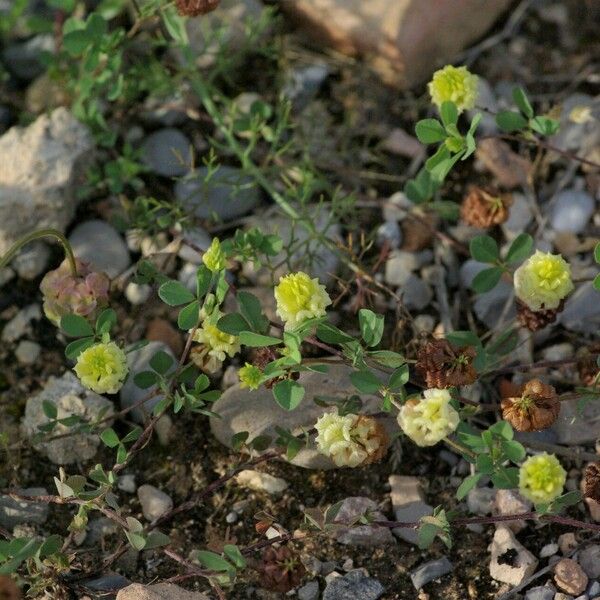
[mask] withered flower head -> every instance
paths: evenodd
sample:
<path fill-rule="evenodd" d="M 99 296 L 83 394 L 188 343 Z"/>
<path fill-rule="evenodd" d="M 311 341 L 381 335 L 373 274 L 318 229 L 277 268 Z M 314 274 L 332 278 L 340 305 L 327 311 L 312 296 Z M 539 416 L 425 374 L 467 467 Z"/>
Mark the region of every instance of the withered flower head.
<path fill-rule="evenodd" d="M 425 343 L 418 352 L 416 367 L 418 373 L 425 379 L 427 387 L 443 389 L 455 386 L 469 385 L 475 382 L 477 378 L 477 374 L 473 364 L 476 353 L 475 348 L 470 346 L 459 348 L 454 347 L 451 343 L 444 339 L 435 339 Z"/>
<path fill-rule="evenodd" d="M 586 468 L 584 474 L 584 483 L 583 490 L 585 497 L 600 502 L 600 462 L 596 462 L 594 463 L 590 463 Z"/>
<path fill-rule="evenodd" d="M 547 429 L 556 421 L 560 411 L 560 402 L 554 388 L 541 382 L 537 379 L 533 379 L 525 385 L 522 394 L 518 397 L 511 397 L 503 399 L 501 403 L 503 418 L 511 424 L 517 431 L 537 431 Z"/>
<path fill-rule="evenodd" d="M 175 0 L 178 13 L 183 16 L 195 17 L 215 10 L 219 4 L 220 0 Z"/>
<path fill-rule="evenodd" d="M 463 200 L 461 207 L 461 217 L 468 224 L 477 228 L 486 229 L 505 222 L 509 216 L 509 208 L 512 203 L 512 196 L 509 194 L 501 194 L 495 191 L 487 190 L 477 187 L 472 187 Z"/>
<path fill-rule="evenodd" d="M 262 576 L 261 584 L 263 588 L 273 591 L 285 593 L 296 587 L 300 584 L 305 573 L 305 569 L 299 558 L 286 546 L 277 549 L 269 546 L 263 553 L 262 560 L 259 570 Z"/>
<path fill-rule="evenodd" d="M 558 315 L 564 308 L 564 300 L 562 300 L 557 308 L 553 309 L 543 309 L 536 311 L 531 310 L 527 305 L 517 299 L 516 302 L 517 312 L 517 316 L 519 323 L 530 331 L 534 332 L 539 330 L 556 321 Z"/>

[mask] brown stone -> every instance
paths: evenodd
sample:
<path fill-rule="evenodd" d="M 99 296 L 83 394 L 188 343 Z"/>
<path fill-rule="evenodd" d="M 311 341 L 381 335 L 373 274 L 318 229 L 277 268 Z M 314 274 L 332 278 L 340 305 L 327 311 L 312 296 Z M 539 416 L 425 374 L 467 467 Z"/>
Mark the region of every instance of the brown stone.
<path fill-rule="evenodd" d="M 120 590 L 117 595 L 116 600 L 209 600 L 209 598 L 205 593 L 188 591 L 174 584 L 164 583 L 148 586 L 135 583 Z"/>
<path fill-rule="evenodd" d="M 281 9 L 305 27 L 306 33 L 319 42 L 327 44 L 348 55 L 364 57 L 385 82 L 392 85 L 409 86 L 426 80 L 435 69 L 455 59 L 458 52 L 483 35 L 499 16 L 510 4 L 510 0 L 487 0 L 484 4 L 479 0 L 368 0 L 280 0 L 279 5 Z"/>
<path fill-rule="evenodd" d="M 168 345 L 173 352 L 175 356 L 180 356 L 183 350 L 183 338 L 181 332 L 176 329 L 167 320 L 160 318 L 155 318 L 148 323 L 145 338 L 150 341 L 159 341 Z"/>
<path fill-rule="evenodd" d="M 567 593 L 577 596 L 583 593 L 587 587 L 588 577 L 578 563 L 571 559 L 565 558 L 557 563 L 554 568 L 554 578 L 556 583 L 559 588 Z"/>

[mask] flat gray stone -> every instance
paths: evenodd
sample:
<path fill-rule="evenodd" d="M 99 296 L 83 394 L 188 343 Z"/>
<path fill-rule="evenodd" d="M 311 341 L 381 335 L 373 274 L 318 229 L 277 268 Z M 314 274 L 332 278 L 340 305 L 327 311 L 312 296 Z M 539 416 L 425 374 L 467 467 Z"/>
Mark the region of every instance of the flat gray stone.
<path fill-rule="evenodd" d="M 59 378 L 51 377 L 41 391 L 27 400 L 22 426 L 24 434 L 30 439 L 40 432 L 39 427 L 51 421 L 43 411 L 44 402 L 49 402 L 57 407 L 57 419 L 62 419 L 75 415 L 86 421 L 90 421 L 110 416 L 114 412 L 112 402 L 90 390 L 84 388 L 73 373 L 67 372 Z M 45 442 L 41 441 L 34 443 L 35 449 L 48 457 L 52 463 L 63 465 L 90 460 L 94 457 L 100 443 L 99 435 L 92 433 L 80 433 Z M 45 434 L 42 438 L 51 435 L 66 433 L 73 429 L 58 423 L 50 434 Z"/>
<path fill-rule="evenodd" d="M 319 585 L 316 580 L 312 580 L 307 583 L 301 587 L 297 590 L 298 600 L 318 600 L 319 596 Z"/>
<path fill-rule="evenodd" d="M 409 523 L 416 522 L 424 516 L 430 516 L 433 512 L 433 507 L 426 503 L 418 478 L 411 476 L 403 476 L 393 475 L 389 477 L 389 482 L 391 489 L 391 499 L 396 521 Z M 418 545 L 418 533 L 416 529 L 405 527 L 399 527 L 394 529 L 392 533 L 397 537 L 411 544 Z"/>
<path fill-rule="evenodd" d="M 126 243 L 117 230 L 103 220 L 90 220 L 76 226 L 70 234 L 69 239 L 76 257 L 91 264 L 96 270 L 105 272 L 109 277 L 114 278 L 129 267 L 131 260 Z"/>
<path fill-rule="evenodd" d="M 130 373 L 119 393 L 121 408 L 126 409 L 143 400 L 152 390 L 152 388 L 144 389 L 140 388 L 135 384 L 134 379 L 135 375 L 140 372 L 152 370 L 150 366 L 150 361 L 157 352 L 162 350 L 176 360 L 170 348 L 162 342 L 156 341 L 152 341 L 144 346 L 127 354 L 127 359 Z M 130 412 L 131 418 L 139 423 L 143 423 L 147 415 L 151 414 L 153 409 L 165 396 L 161 394 L 158 394 Z"/>
<path fill-rule="evenodd" d="M 197 217 L 204 219 L 211 218 L 214 214 L 219 220 L 229 221 L 245 215 L 260 203 L 260 191 L 251 177 L 245 174 L 239 169 L 222 165 L 205 182 L 208 172 L 208 167 L 200 167 L 176 183 L 174 189 L 176 198 L 180 202 Z"/>
<path fill-rule="evenodd" d="M 167 177 L 176 177 L 185 175 L 190 169 L 192 162 L 192 145 L 186 136 L 176 128 L 167 127 L 152 133 L 145 138 L 141 147 L 142 160 L 149 169 L 159 175 Z"/>
<path fill-rule="evenodd" d="M 590 579 L 595 579 L 600 578 L 600 545 L 592 545 L 580 551 L 578 557 L 578 561 L 580 565 Z"/>
<path fill-rule="evenodd" d="M 323 600 L 378 600 L 382 595 L 385 589 L 381 583 L 377 580 L 367 576 L 360 570 L 355 570 L 342 577 L 333 578 L 328 583 L 323 594 Z"/>
<path fill-rule="evenodd" d="M 582 411 L 577 410 L 578 399 L 574 399 L 561 402 L 561 409 L 558 417 L 551 430 L 557 434 L 559 444 L 574 445 L 597 441 L 600 429 L 600 403 L 596 401 L 590 401 L 586 403 Z"/>
<path fill-rule="evenodd" d="M 574 293 L 567 298 L 564 311 L 559 315 L 559 322 L 566 328 L 572 331 L 582 333 L 586 333 L 597 330 L 600 325 L 600 302 L 598 302 L 598 291 L 594 289 L 592 282 L 586 282 L 577 287 Z"/>
<path fill-rule="evenodd" d="M 525 600 L 553 600 L 555 596 L 556 590 L 551 584 L 546 585 L 534 587 L 527 592 L 525 596 Z"/>
<path fill-rule="evenodd" d="M 221 416 L 209 418 L 212 432 L 218 440 L 226 446 L 231 448 L 231 438 L 236 433 L 247 431 L 251 440 L 260 435 L 271 435 L 274 440 L 277 435 L 275 427 L 285 428 L 296 434 L 313 427 L 317 419 L 327 410 L 312 402 L 316 396 L 335 398 L 344 398 L 357 392 L 350 382 L 349 376 L 351 369 L 345 366 L 330 365 L 328 373 L 306 372 L 300 375 L 299 383 L 305 388 L 305 395 L 299 407 L 291 412 L 280 407 L 273 398 L 272 391 L 262 387 L 257 390 L 242 389 L 238 384 L 228 388 L 212 406 L 212 410 Z M 291 463 L 298 466 L 315 469 L 330 469 L 336 467 L 331 460 L 317 451 L 316 447 L 312 441 L 307 446 L 302 448 Z M 363 397 L 363 414 L 373 414 L 381 411 L 381 399 L 372 395 Z M 383 421 L 385 426 L 397 431 L 396 419 L 387 419 Z"/>
<path fill-rule="evenodd" d="M 76 120 L 65 108 L 58 108 L 49 115 L 43 115 L 26 128 L 13 127 L 0 137 L 0 255 L 6 252 L 13 242 L 35 229 L 54 228 L 63 231 L 72 219 L 79 201 L 74 191 L 83 179 L 93 146 L 92 138 L 87 128 Z"/>
<path fill-rule="evenodd" d="M 6 66 L 12 72 L 19 78 L 26 81 L 31 81 L 43 73 L 46 68 L 42 61 L 42 55 L 45 53 L 54 53 L 55 49 L 55 43 L 54 36 L 50 34 L 39 34 L 23 42 L 12 44 L 6 47 L 2 53 L 3 62 Z"/>
<path fill-rule="evenodd" d="M 439 578 L 453 571 L 453 565 L 445 556 L 439 559 L 430 561 L 420 566 L 411 573 L 411 580 L 416 590 L 422 589 L 426 584 Z"/>
<path fill-rule="evenodd" d="M 29 502 L 18 500 L 3 494 L 0 498 L 0 526 L 10 531 L 17 525 L 25 523 L 30 524 L 44 524 L 48 517 L 49 511 L 49 505 L 44 503 Z M 36 487 L 16 490 L 19 493 L 26 496 L 38 496 L 47 495 L 48 491 L 44 488 Z"/>
<path fill-rule="evenodd" d="M 582 233 L 590 219 L 595 209 L 595 202 L 591 195 L 584 192 L 573 190 L 562 190 L 554 199 L 554 203 L 550 221 L 553 229 L 560 232 L 568 232 L 576 234 Z"/>
<path fill-rule="evenodd" d="M 387 528 L 374 525 L 359 525 L 335 531 L 334 538 L 340 543 L 352 546 L 374 547 L 389 544 L 394 542 L 394 538 L 390 530 Z M 344 500 L 335 520 L 342 522 L 352 522 L 360 516 L 367 513 L 371 515 L 374 520 L 384 521 L 386 518 L 384 514 L 379 511 L 377 505 L 373 500 L 363 497 L 349 497 Z"/>

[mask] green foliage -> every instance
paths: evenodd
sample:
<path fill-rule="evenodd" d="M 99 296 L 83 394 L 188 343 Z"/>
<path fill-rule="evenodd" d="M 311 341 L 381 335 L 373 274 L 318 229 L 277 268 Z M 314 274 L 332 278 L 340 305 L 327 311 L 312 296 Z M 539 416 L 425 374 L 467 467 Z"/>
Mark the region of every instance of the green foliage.
<path fill-rule="evenodd" d="M 496 123 L 501 130 L 508 133 L 518 132 L 522 132 L 526 134 L 537 133 L 543 136 L 550 136 L 555 134 L 559 128 L 559 122 L 553 119 L 543 115 L 536 115 L 532 106 L 524 90 L 519 87 L 514 87 L 512 95 L 518 111 L 506 110 L 500 111 L 496 116 Z"/>

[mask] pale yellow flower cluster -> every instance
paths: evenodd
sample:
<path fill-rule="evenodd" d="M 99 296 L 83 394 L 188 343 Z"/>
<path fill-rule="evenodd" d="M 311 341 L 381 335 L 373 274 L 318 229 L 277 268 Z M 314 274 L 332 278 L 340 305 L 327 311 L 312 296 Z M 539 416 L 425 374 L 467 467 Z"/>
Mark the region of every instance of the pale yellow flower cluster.
<path fill-rule="evenodd" d="M 84 386 L 99 394 L 106 393 L 114 394 L 120 390 L 128 374 L 128 367 L 125 352 L 114 342 L 94 344 L 79 354 L 74 370 Z"/>
<path fill-rule="evenodd" d="M 477 88 L 478 84 L 478 80 L 477 76 L 469 72 L 465 66 L 455 67 L 450 64 L 441 69 L 435 72 L 431 81 L 428 85 L 428 89 L 433 103 L 439 108 L 443 103 L 448 101 L 452 102 L 456 105 L 459 112 L 474 108 L 478 93 Z"/>
<path fill-rule="evenodd" d="M 550 503 L 562 494 L 566 479 L 566 472 L 558 460 L 555 455 L 551 455 L 546 453 L 542 453 L 528 458 L 520 467 L 519 476 L 519 490 L 521 494 L 535 504 Z"/>

